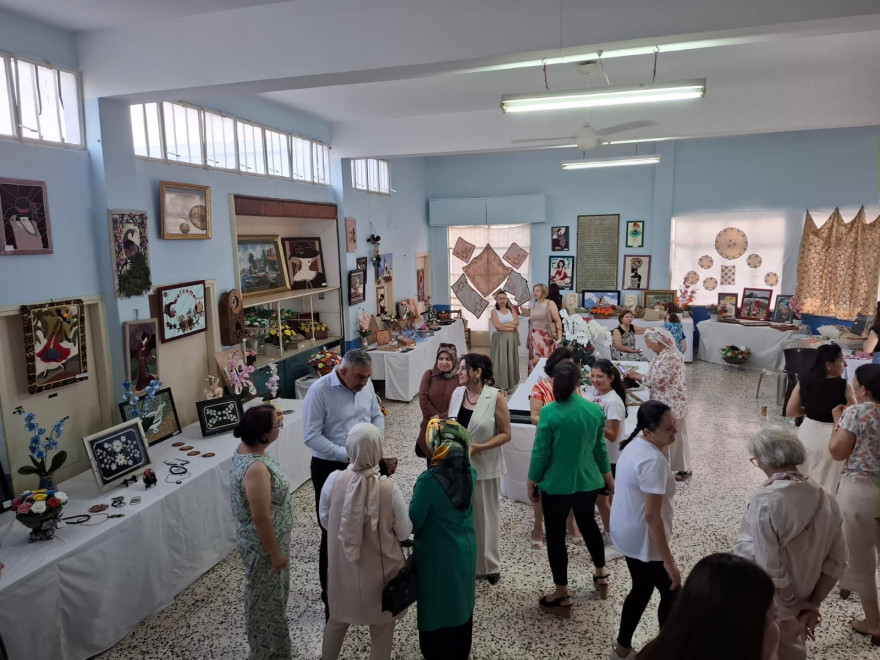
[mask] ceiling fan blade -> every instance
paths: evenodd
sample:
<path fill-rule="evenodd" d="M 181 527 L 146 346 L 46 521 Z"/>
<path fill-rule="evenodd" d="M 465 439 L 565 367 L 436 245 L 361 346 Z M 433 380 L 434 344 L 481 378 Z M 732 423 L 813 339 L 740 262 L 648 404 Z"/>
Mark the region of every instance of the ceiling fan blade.
<path fill-rule="evenodd" d="M 571 141 L 575 140 L 575 136 L 559 136 L 555 137 L 544 137 L 540 138 L 518 139 L 511 140 L 512 143 L 527 143 L 534 142 L 557 141 Z"/>
<path fill-rule="evenodd" d="M 656 126 L 658 122 L 647 120 L 623 123 L 595 131 L 600 136 L 604 136 L 645 127 Z"/>

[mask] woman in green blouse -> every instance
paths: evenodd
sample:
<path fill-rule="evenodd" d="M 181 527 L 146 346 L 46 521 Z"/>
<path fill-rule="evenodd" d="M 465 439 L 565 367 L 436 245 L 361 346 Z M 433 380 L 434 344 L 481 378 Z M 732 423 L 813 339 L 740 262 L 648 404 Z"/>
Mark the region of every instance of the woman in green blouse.
<path fill-rule="evenodd" d="M 595 502 L 599 494 L 612 494 L 614 485 L 604 437 L 605 421 L 602 407 L 579 396 L 573 396 L 581 378 L 580 368 L 571 363 L 561 363 L 555 368 L 553 380 L 554 401 L 542 408 L 532 453 L 527 486 L 530 498 L 534 501 L 540 497 L 543 504 L 548 557 L 556 588 L 553 593 L 540 599 L 539 604 L 542 610 L 570 619 L 572 605 L 567 576 L 568 557 L 565 542 L 565 521 L 571 510 L 583 535 L 595 568 L 593 580 L 602 599 L 607 598 L 608 585 L 603 538 L 594 517 Z"/>

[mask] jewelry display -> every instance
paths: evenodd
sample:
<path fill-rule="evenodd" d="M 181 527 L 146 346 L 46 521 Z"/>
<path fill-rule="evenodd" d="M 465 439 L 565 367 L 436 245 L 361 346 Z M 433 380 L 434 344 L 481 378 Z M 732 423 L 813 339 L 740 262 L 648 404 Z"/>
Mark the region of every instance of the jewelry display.
<path fill-rule="evenodd" d="M 134 498 L 133 496 L 129 502 L 130 505 L 135 505 L 140 504 L 141 500 L 141 496 L 135 496 Z"/>
<path fill-rule="evenodd" d="M 109 508 L 109 504 L 105 504 L 97 504 L 92 506 L 88 509 L 89 513 L 101 513 L 105 511 Z"/>
<path fill-rule="evenodd" d="M 189 464 L 189 460 L 179 459 L 173 459 L 171 460 L 166 460 L 164 464 L 169 465 L 169 470 L 170 474 L 166 477 L 166 482 L 169 483 L 181 484 L 183 480 L 188 478 L 192 475 L 185 466 Z"/>
<path fill-rule="evenodd" d="M 189 451 L 193 449 L 193 448 L 194 447 L 187 445 L 179 448 L 180 451 Z"/>
<path fill-rule="evenodd" d="M 198 451 L 191 451 L 186 454 L 189 456 L 196 456 L 200 455 L 200 452 Z"/>
<path fill-rule="evenodd" d="M 111 499 L 111 506 L 114 508 L 120 508 L 125 506 L 126 504 L 124 496 L 118 496 Z"/>
<path fill-rule="evenodd" d="M 87 514 L 82 514 L 59 519 L 66 524 L 71 525 L 95 526 L 102 524 L 108 520 L 114 518 L 120 518 L 125 517 L 125 514 L 108 514 L 99 512 L 95 516 Z M 87 522 L 101 515 L 105 517 L 98 522 Z M 104 505 L 96 505 L 100 507 Z"/>
<path fill-rule="evenodd" d="M 209 452 L 202 455 L 203 458 L 211 458 L 215 456 L 216 454 L 212 452 Z"/>

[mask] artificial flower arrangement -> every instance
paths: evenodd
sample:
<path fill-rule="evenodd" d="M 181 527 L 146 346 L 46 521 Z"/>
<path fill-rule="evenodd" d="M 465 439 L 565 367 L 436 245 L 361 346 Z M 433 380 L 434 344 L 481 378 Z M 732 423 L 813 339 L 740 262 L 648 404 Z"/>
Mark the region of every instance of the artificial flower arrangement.
<path fill-rule="evenodd" d="M 141 419 L 141 424 L 145 432 L 157 420 L 151 419 L 151 413 L 155 416 L 155 411 L 151 409 L 149 402 L 155 398 L 157 392 L 162 386 L 161 382 L 154 379 L 149 382 L 142 396 L 139 396 L 132 388 L 131 381 L 127 380 L 123 381 L 122 385 L 124 390 L 123 395 L 124 400 L 129 403 L 129 409 L 128 413 L 132 419 L 137 418 Z"/>
<path fill-rule="evenodd" d="M 245 315 L 245 324 L 247 327 L 258 328 L 268 328 L 271 324 L 271 320 L 274 316 L 270 310 L 261 309 L 257 308 L 247 312 Z"/>
<path fill-rule="evenodd" d="M 595 321 L 586 321 L 579 314 L 570 314 L 564 308 L 560 312 L 563 328 L 563 335 L 561 339 L 561 345 L 570 347 L 574 354 L 574 361 L 581 366 L 591 366 L 595 361 L 595 344 L 608 345 L 611 340 L 611 334 L 605 327 Z"/>
<path fill-rule="evenodd" d="M 43 488 L 41 489 L 24 491 L 22 494 L 12 500 L 11 506 L 13 511 L 18 515 L 22 516 L 29 515 L 39 516 L 45 513 L 51 513 L 62 508 L 68 502 L 68 496 L 63 492 L 54 488 L 50 489 Z"/>
<path fill-rule="evenodd" d="M 338 354 L 331 351 L 324 350 L 312 355 L 307 362 L 308 365 L 319 372 L 333 368 L 342 362 L 341 358 Z"/>
<path fill-rule="evenodd" d="M 706 309 L 709 314 L 712 314 L 717 315 L 719 312 L 719 305 L 717 304 L 711 304 L 707 306 L 706 305 Z"/>
<path fill-rule="evenodd" d="M 752 354 L 751 350 L 747 347 L 740 347 L 733 345 L 728 345 L 721 348 L 720 350 L 722 358 L 726 361 L 730 361 L 742 363 L 748 360 Z"/>
<path fill-rule="evenodd" d="M 799 298 L 797 293 L 790 298 L 788 303 L 789 307 L 793 314 L 795 318 L 800 319 L 802 318 L 803 308 L 802 303 Z"/>
<path fill-rule="evenodd" d="M 327 324 L 312 320 L 308 320 L 299 323 L 298 329 L 300 333 L 307 336 L 314 333 L 315 336 L 321 335 L 326 336 L 329 329 Z"/>
<path fill-rule="evenodd" d="M 18 473 L 24 475 L 33 474 L 39 477 L 41 487 L 51 483 L 53 473 L 63 465 L 67 457 L 67 452 L 63 450 L 59 451 L 47 466 L 48 455 L 50 451 L 57 449 L 58 443 L 64 428 L 64 423 L 70 418 L 67 415 L 55 422 L 46 436 L 46 429 L 38 424 L 35 414 L 24 410 L 20 405 L 14 409 L 13 414 L 24 415 L 25 430 L 32 433 L 28 449 L 32 465 L 19 467 Z"/>
<path fill-rule="evenodd" d="M 678 309 L 681 311 L 687 311 L 694 300 L 696 295 L 696 285 L 691 285 L 687 280 L 687 276 L 685 276 L 678 291 Z"/>
<path fill-rule="evenodd" d="M 291 341 L 295 340 L 297 338 L 297 334 L 288 324 L 283 324 L 280 329 L 276 326 L 270 327 L 266 341 L 271 344 L 278 345 L 280 340 L 286 346 Z"/>
<path fill-rule="evenodd" d="M 254 365 L 248 365 L 239 357 L 233 353 L 230 354 L 225 368 L 226 380 L 230 388 L 236 395 L 241 395 L 246 388 L 250 395 L 257 395 L 256 387 L 251 379 L 251 375 L 255 370 Z"/>
<path fill-rule="evenodd" d="M 613 307 L 595 306 L 589 311 L 593 316 L 600 317 L 609 317 L 615 313 L 616 309 Z"/>
<path fill-rule="evenodd" d="M 372 317 L 367 311 L 362 309 L 359 313 L 358 318 L 358 333 L 361 338 L 366 338 L 370 333 L 370 328 Z"/>
<path fill-rule="evenodd" d="M 425 310 L 422 314 L 426 316 L 430 326 L 435 323 L 438 317 L 438 314 L 431 301 L 431 297 L 427 296 L 424 300 L 425 306 Z"/>
<path fill-rule="evenodd" d="M 267 380 L 268 393 L 270 394 L 272 399 L 276 398 L 278 394 L 279 384 L 280 379 L 278 375 L 278 370 L 277 363 L 273 362 L 269 364 L 270 377 Z"/>

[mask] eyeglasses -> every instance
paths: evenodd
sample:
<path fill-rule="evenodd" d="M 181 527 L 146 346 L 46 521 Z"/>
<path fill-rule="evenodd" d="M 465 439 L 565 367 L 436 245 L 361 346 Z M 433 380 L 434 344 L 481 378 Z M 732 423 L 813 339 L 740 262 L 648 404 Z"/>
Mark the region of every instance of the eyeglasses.
<path fill-rule="evenodd" d="M 754 457 L 750 457 L 749 460 L 755 467 L 759 467 L 757 459 Z"/>
<path fill-rule="evenodd" d="M 277 425 L 272 427 L 273 429 L 277 428 L 278 429 L 283 429 L 283 422 L 279 422 Z"/>

